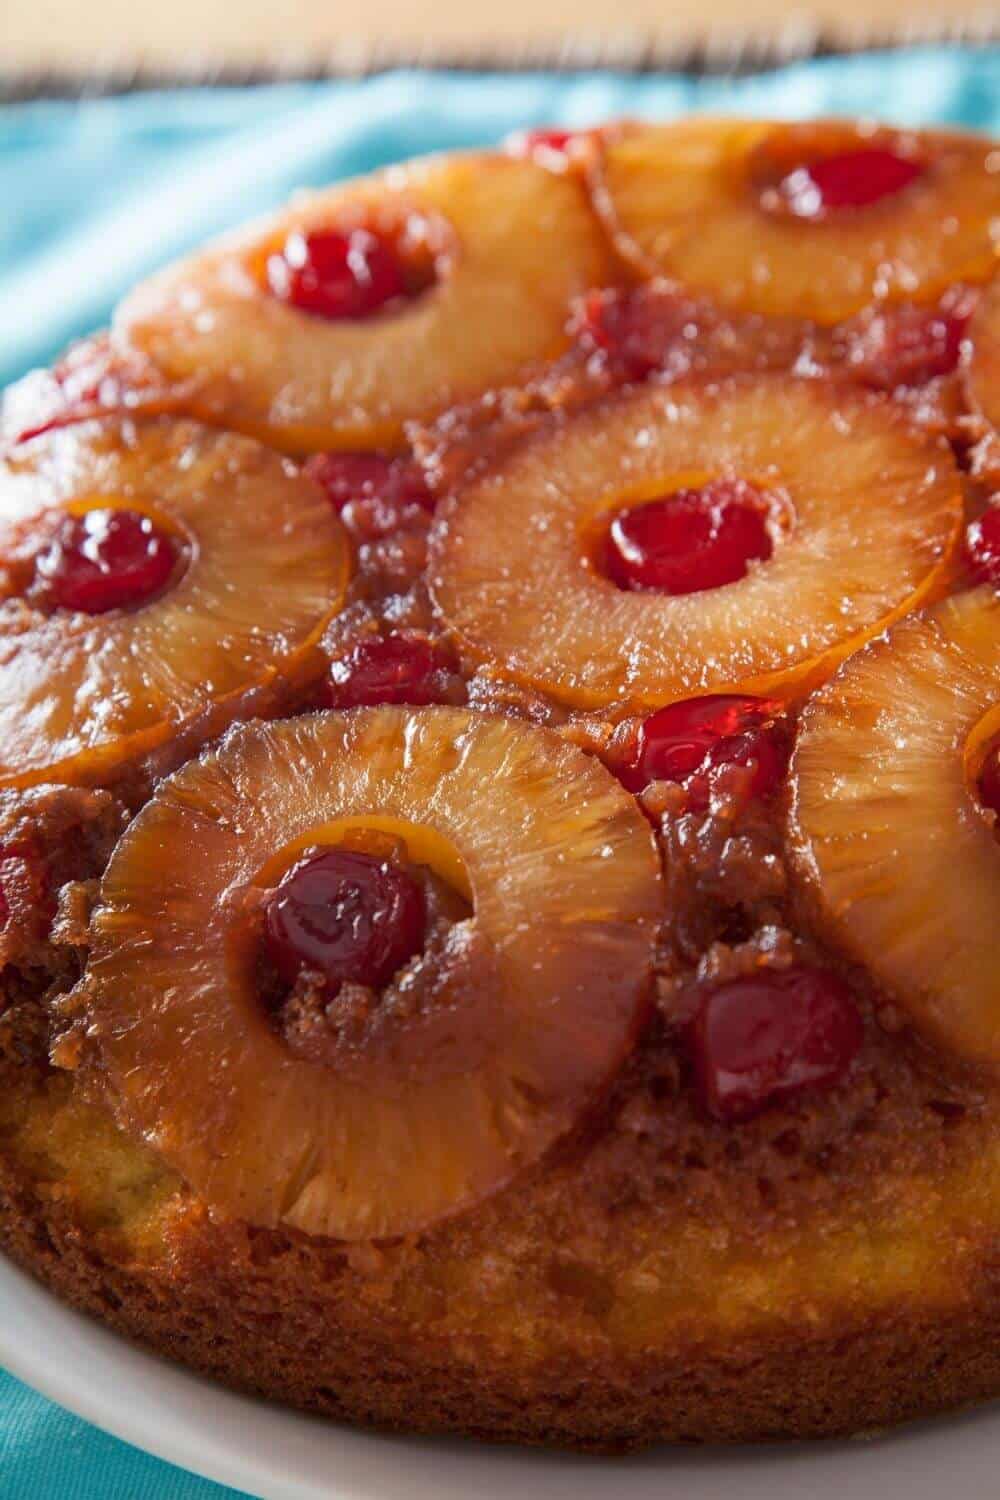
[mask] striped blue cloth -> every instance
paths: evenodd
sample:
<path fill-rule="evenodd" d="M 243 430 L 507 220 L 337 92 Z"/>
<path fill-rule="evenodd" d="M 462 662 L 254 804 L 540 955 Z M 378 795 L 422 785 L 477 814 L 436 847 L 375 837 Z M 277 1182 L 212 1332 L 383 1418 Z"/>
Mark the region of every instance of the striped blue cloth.
<path fill-rule="evenodd" d="M 515 128 L 538 122 L 582 124 L 621 114 L 665 118 L 693 109 L 799 117 L 828 114 L 863 114 L 907 123 L 967 126 L 1000 133 L 1000 50 L 926 49 L 805 63 L 739 81 L 585 74 L 572 77 L 395 73 L 364 82 L 271 87 L 251 90 L 164 92 L 79 103 L 32 102 L 0 110 L 0 200 L 9 206 L 0 220 L 0 385 L 53 357 L 67 342 L 104 324 L 117 297 L 139 278 L 211 234 L 280 203 L 294 187 L 319 185 L 424 151 L 489 143 Z M 234 1493 L 184 1474 L 86 1426 L 0 1372 L 0 1494 L 4 1500 L 212 1500 Z"/>

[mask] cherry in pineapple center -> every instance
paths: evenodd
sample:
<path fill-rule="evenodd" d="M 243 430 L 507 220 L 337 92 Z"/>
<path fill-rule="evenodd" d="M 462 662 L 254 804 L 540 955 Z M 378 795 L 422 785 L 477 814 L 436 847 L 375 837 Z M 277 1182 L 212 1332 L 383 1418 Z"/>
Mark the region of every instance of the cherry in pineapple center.
<path fill-rule="evenodd" d="M 280 250 L 269 256 L 266 266 L 266 285 L 273 296 L 304 313 L 329 321 L 362 321 L 374 315 L 399 308 L 428 289 L 436 279 L 433 261 L 425 254 L 418 255 L 404 247 L 403 238 L 375 228 L 357 227 L 345 230 L 331 228 L 292 232 Z"/>
<path fill-rule="evenodd" d="M 849 131 L 838 142 L 836 133 L 791 128 L 776 135 L 760 146 L 751 165 L 752 181 L 761 209 L 769 215 L 808 222 L 839 221 L 876 206 L 892 211 L 911 188 L 925 178 L 930 163 L 913 152 L 906 140 L 886 133 L 869 139 Z"/>
<path fill-rule="evenodd" d="M 744 578 L 753 564 L 765 562 L 773 555 L 772 500 L 755 486 L 741 479 L 712 479 L 699 488 L 681 488 L 660 498 L 618 511 L 611 519 L 599 557 L 600 570 L 621 589 L 679 595 L 725 586 Z"/>
<path fill-rule="evenodd" d="M 998 821 L 998 831 L 1000 831 L 1000 739 L 991 746 L 980 770 L 977 785 L 978 800 L 986 811 L 995 815 Z"/>
<path fill-rule="evenodd" d="M 134 509 L 98 508 L 63 515 L 47 542 L 34 558 L 34 576 L 28 593 L 50 608 L 99 615 L 118 609 L 134 608 L 149 602 L 165 590 L 177 568 L 180 552 L 176 539 L 147 515 Z"/>
<path fill-rule="evenodd" d="M 420 884 L 401 866 L 364 851 L 333 848 L 301 860 L 284 875 L 266 905 L 264 942 L 266 954 L 285 983 L 292 987 L 304 969 L 320 974 L 332 995 L 347 981 L 378 989 L 385 987 L 395 973 L 423 948 L 426 926 L 425 897 Z"/>

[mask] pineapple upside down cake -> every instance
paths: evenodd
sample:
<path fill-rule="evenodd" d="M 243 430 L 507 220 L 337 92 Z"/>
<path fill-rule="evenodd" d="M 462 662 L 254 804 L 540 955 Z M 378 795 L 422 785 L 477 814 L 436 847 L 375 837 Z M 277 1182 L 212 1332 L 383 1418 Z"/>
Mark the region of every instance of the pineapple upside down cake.
<path fill-rule="evenodd" d="M 849 124 L 701 120 L 521 134 L 494 153 L 434 157 L 315 195 L 167 270 L 126 297 L 110 328 L 7 392 L 0 426 L 0 1246 L 61 1296 L 159 1351 L 238 1388 L 363 1424 L 608 1450 L 657 1441 L 807 1436 L 864 1430 L 1000 1394 L 1000 155 L 986 140 Z"/>

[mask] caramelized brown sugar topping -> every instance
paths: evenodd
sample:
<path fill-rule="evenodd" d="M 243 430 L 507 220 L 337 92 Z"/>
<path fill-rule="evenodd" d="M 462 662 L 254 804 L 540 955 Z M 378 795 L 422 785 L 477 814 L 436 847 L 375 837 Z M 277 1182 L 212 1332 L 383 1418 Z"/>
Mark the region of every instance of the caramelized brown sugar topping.
<path fill-rule="evenodd" d="M 572 1214 L 570 1179 L 597 1217 L 620 1199 L 710 1218 L 728 1192 L 758 1227 L 851 1201 L 881 1146 L 901 1182 L 921 1157 L 951 1172 L 992 1110 L 995 1000 L 982 936 L 997 905 L 991 771 L 992 593 L 966 591 L 994 574 L 988 381 L 996 176 L 984 144 L 844 127 L 698 123 L 530 145 L 505 157 L 436 159 L 328 194 L 141 287 L 115 321 L 114 358 L 140 358 L 184 410 L 274 446 L 162 417 L 92 421 L 88 403 L 32 424 L 22 388 L 6 463 L 5 609 L 11 618 L 8 782 L 108 782 L 162 746 L 156 774 L 189 762 L 155 790 L 127 784 L 135 818 L 103 875 L 83 982 L 68 999 L 32 1003 L 34 1066 L 47 1047 L 84 1097 L 107 1097 L 126 1139 L 145 1139 L 219 1221 L 353 1240 L 490 1220 L 489 1201 L 530 1200 L 548 1222 Z M 195 489 L 227 545 L 218 598 L 201 597 L 204 544 L 185 497 Z M 4 901 L 22 912 L 34 855 L 0 843 Z M 197 1036 L 204 1067 L 178 1099 L 179 1039 Z M 924 634 L 938 642 L 939 689 L 910 660 Z M 962 649 L 937 638 L 958 617 L 974 621 Z M 950 892 L 925 921 L 938 881 Z"/>

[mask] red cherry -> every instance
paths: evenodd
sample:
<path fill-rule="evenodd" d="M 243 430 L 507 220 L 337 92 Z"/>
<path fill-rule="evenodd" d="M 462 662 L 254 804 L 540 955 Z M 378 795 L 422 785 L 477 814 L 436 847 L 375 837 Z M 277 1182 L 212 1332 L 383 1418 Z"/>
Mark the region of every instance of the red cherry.
<path fill-rule="evenodd" d="M 304 966 L 321 972 L 331 987 L 350 981 L 381 989 L 397 970 L 424 947 L 427 908 L 422 887 L 402 869 L 370 854 L 334 848 L 299 862 L 287 872 L 269 899 L 265 920 L 265 949 L 283 979 L 291 986 Z"/>
<path fill-rule="evenodd" d="M 1000 505 L 995 505 L 967 527 L 964 545 L 967 563 L 975 581 L 1000 586 Z"/>
<path fill-rule="evenodd" d="M 697 311 L 689 301 L 659 293 L 653 297 L 641 289 L 602 289 L 589 292 L 575 304 L 571 332 L 585 351 L 600 354 L 619 368 L 626 379 L 639 381 L 656 369 L 664 369 L 675 377 L 690 371 L 697 347 Z"/>
<path fill-rule="evenodd" d="M 943 306 L 928 308 L 905 306 L 887 310 L 874 318 L 850 353 L 850 362 L 859 377 L 875 387 L 891 391 L 903 386 L 920 387 L 935 378 L 952 374 L 958 368 L 972 310 L 972 299 L 967 297 L 954 311 L 945 311 Z"/>
<path fill-rule="evenodd" d="M 901 363 L 905 363 L 907 384 L 923 384 L 934 378 L 952 374 L 958 368 L 970 318 L 969 314 L 948 316 L 939 312 L 931 317 L 919 340 L 908 332 L 901 337 Z"/>
<path fill-rule="evenodd" d="M 824 213 L 864 208 L 899 193 L 923 175 L 925 168 L 921 163 L 886 148 L 866 147 L 840 153 L 802 165 L 784 178 L 779 190 L 788 208 L 799 217 L 814 218 Z"/>
<path fill-rule="evenodd" d="M 747 798 L 765 800 L 777 790 L 783 780 L 788 762 L 789 748 L 783 737 L 773 726 L 760 726 L 722 740 L 709 752 L 703 767 L 686 781 L 688 810 L 701 811 L 709 806 L 711 789 L 718 773 L 726 767 L 752 768 L 752 775 L 746 790 Z"/>
<path fill-rule="evenodd" d="M 754 487 L 742 481 L 714 480 L 700 489 L 683 489 L 663 499 L 619 512 L 611 523 L 604 547 L 604 571 L 621 589 L 654 590 L 675 596 L 723 586 L 745 577 L 750 560 L 770 558 L 773 548 L 762 498 Z"/>
<path fill-rule="evenodd" d="M 508 137 L 504 145 L 509 154 L 523 158 L 537 158 L 544 163 L 547 158 L 555 158 L 558 165 L 564 165 L 572 142 L 576 139 L 577 132 L 566 129 L 542 127 L 517 132 Z"/>
<path fill-rule="evenodd" d="M 386 704 L 425 705 L 436 701 L 439 695 L 436 674 L 448 670 L 448 663 L 443 653 L 422 636 L 391 634 L 383 637 L 368 637 L 360 640 L 347 657 L 332 663 L 326 698 L 327 707 L 339 709 Z"/>
<path fill-rule="evenodd" d="M 323 487 L 337 512 L 342 513 L 347 505 L 359 500 L 381 502 L 390 508 L 416 503 L 428 511 L 433 510 L 435 501 L 419 467 L 412 461 L 375 452 L 332 452 L 315 455 L 305 465 L 306 472 Z"/>
<path fill-rule="evenodd" d="M 634 762 L 618 774 L 628 788 L 637 792 L 658 779 L 682 784 L 688 789 L 687 806 L 695 811 L 707 806 L 713 773 L 728 765 L 755 766 L 748 794 L 762 800 L 774 792 L 784 775 L 788 751 L 781 731 L 769 721 L 783 711 L 780 702 L 746 695 L 709 695 L 670 704 L 647 719 L 640 728 Z"/>
<path fill-rule="evenodd" d="M 833 974 L 823 970 L 801 967 L 747 976 L 719 984 L 707 991 L 686 1034 L 699 1095 L 705 1108 L 719 1120 L 734 1121 L 750 1118 L 771 1102 L 786 1099 L 807 1088 L 833 1085 L 843 1076 L 860 1047 L 863 1033 L 862 1021 L 847 986 Z"/>
<path fill-rule="evenodd" d="M 981 769 L 978 781 L 978 793 L 980 802 L 985 809 L 994 813 L 1000 819 L 1000 741 L 991 748 Z"/>
<path fill-rule="evenodd" d="M 76 515 L 64 515 L 53 538 L 35 560 L 36 578 L 45 599 L 55 608 L 97 614 L 141 604 L 163 590 L 174 571 L 178 554 L 174 539 L 147 516 L 134 510 L 102 508 Z"/>
<path fill-rule="evenodd" d="M 744 731 L 773 716 L 780 707 L 775 701 L 745 695 L 716 694 L 675 702 L 658 711 L 644 722 L 639 733 L 638 764 L 648 780 L 681 781 L 701 767 L 707 755 L 725 740 L 742 735 Z"/>
<path fill-rule="evenodd" d="M 408 292 L 405 267 L 392 241 L 361 228 L 345 233 L 334 231 L 291 234 L 280 254 L 270 256 L 267 267 L 268 284 L 273 295 L 304 312 L 330 320 L 366 318 Z"/>
<path fill-rule="evenodd" d="M 897 384 L 920 385 L 932 379 L 953 373 L 958 367 L 970 315 L 947 315 L 938 310 L 925 312 L 913 308 L 909 318 L 897 318 L 893 331 L 895 336 L 890 354 L 897 371 Z"/>

